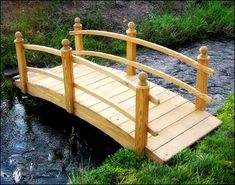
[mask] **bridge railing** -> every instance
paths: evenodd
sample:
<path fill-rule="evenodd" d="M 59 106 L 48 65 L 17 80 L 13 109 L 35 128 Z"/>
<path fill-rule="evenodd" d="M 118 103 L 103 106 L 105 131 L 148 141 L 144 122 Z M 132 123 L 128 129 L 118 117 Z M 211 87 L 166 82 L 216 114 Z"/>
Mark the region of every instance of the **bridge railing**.
<path fill-rule="evenodd" d="M 139 75 L 139 81 L 137 85 L 123 77 L 112 72 L 82 57 L 86 55 L 99 57 L 116 61 L 126 65 L 126 71 L 127 75 L 136 75 L 136 68 L 147 72 L 164 79 L 192 93 L 196 96 L 195 105 L 198 110 L 205 110 L 206 102 L 211 102 L 212 98 L 207 95 L 207 88 L 208 76 L 214 73 L 213 69 L 209 68 L 208 65 L 209 58 L 207 54 L 207 47 L 200 47 L 200 53 L 198 57 L 198 62 L 177 52 L 162 46 L 137 38 L 136 37 L 136 32 L 134 23 L 130 22 L 128 25 L 127 35 L 124 35 L 105 31 L 87 30 L 82 30 L 82 26 L 79 18 L 75 18 L 74 31 L 70 31 L 70 35 L 75 35 L 75 51 L 72 50 L 69 45 L 69 41 L 65 38 L 62 42 L 63 47 L 59 50 L 43 46 L 27 44 L 24 44 L 24 41 L 20 32 L 15 32 L 16 39 L 15 40 L 20 79 L 22 92 L 27 93 L 27 83 L 28 79 L 27 72 L 29 71 L 43 74 L 58 80 L 64 82 L 66 111 L 74 114 L 75 88 L 80 89 L 90 95 L 97 98 L 118 110 L 121 113 L 136 123 L 135 128 L 135 150 L 138 154 L 142 154 L 147 143 L 148 120 L 149 106 L 149 101 L 159 105 L 159 100 L 155 97 L 149 94 L 149 86 L 147 82 L 147 74 L 142 71 Z M 118 104 L 115 103 L 99 94 L 92 92 L 94 91 L 80 84 L 74 83 L 73 66 L 73 62 L 86 65 L 112 78 L 133 90 L 136 91 L 136 107 L 135 116 L 132 115 Z M 145 65 L 136 62 L 136 44 L 140 45 L 159 51 L 176 58 L 196 68 L 197 69 L 196 88 L 189 85 L 184 82 L 173 77 L 163 72 Z M 119 39 L 126 41 L 126 58 L 121 57 L 105 53 L 93 51 L 85 51 L 83 47 L 83 35 L 93 35 L 104 36 Z M 40 51 L 46 52 L 61 57 L 63 69 L 63 78 L 49 71 L 26 66 L 25 49 Z"/>
<path fill-rule="evenodd" d="M 196 61 L 182 54 L 170 49 L 157 44 L 156 44 L 137 38 L 136 37 L 135 23 L 131 22 L 128 24 L 127 35 L 104 31 L 90 30 L 82 30 L 82 25 L 79 18 L 75 18 L 74 31 L 70 31 L 69 34 L 75 36 L 75 46 L 76 50 L 73 53 L 81 56 L 84 55 L 94 56 L 109 59 L 125 64 L 127 67 L 126 69 L 127 75 L 135 75 L 135 69 L 137 68 L 145 71 L 162 78 L 188 91 L 196 96 L 195 104 L 197 109 L 201 110 L 205 110 L 206 106 L 206 103 L 210 103 L 213 99 L 207 95 L 207 86 L 208 76 L 214 74 L 214 70 L 208 67 L 209 58 L 207 54 L 208 52 L 205 46 L 200 48 L 200 53 Z M 145 65 L 136 62 L 136 44 L 138 44 L 163 53 L 178 59 L 192 66 L 197 69 L 196 88 L 191 86 L 186 83 L 171 76 L 163 72 Z M 126 41 L 126 58 L 116 56 L 100 52 L 92 51 L 85 51 L 83 48 L 83 35 L 92 35 L 108 37 L 114 38 Z"/>

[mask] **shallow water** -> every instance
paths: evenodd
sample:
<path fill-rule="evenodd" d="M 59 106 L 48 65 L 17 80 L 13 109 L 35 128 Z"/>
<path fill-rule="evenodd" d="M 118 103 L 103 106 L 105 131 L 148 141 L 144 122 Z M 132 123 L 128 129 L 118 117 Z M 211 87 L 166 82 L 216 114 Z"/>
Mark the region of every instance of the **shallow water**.
<path fill-rule="evenodd" d="M 11 184 L 15 183 L 28 184 L 66 184 L 68 179 L 68 174 L 75 170 L 82 169 L 99 165 L 108 155 L 117 151 L 121 146 L 109 137 L 94 127 L 86 123 L 77 117 L 69 114 L 60 108 L 52 104 L 36 98 L 24 96 L 20 93 L 10 102 L 1 102 L 1 184 Z M 210 66 L 216 71 L 216 75 L 209 78 L 208 90 L 214 101 L 207 109 L 212 114 L 224 100 L 231 91 L 234 90 L 234 41 L 229 40 L 204 41 L 191 44 L 177 49 L 180 52 L 195 59 L 198 54 L 198 50 L 201 45 L 207 45 L 209 49 L 209 54 L 211 58 Z M 151 50 L 147 50 L 138 54 L 138 61 L 145 64 L 161 70 L 173 76 L 182 80 L 191 85 L 195 85 L 195 70 L 187 65 L 173 58 Z M 193 101 L 194 97 L 185 91 L 161 79 L 150 75 L 149 80 L 180 94 Z M 116 64 L 111 67 L 124 70 L 124 65 Z M 74 127 L 74 132 L 71 131 Z"/>
<path fill-rule="evenodd" d="M 33 97 L 24 97 L 25 99 L 15 97 L 13 106 L 9 108 L 6 104 L 2 103 L 2 110 L 5 109 L 2 113 L 1 124 L 1 184 L 7 183 L 11 184 L 15 183 L 28 184 L 66 184 L 68 179 L 68 174 L 74 170 L 82 169 L 95 166 L 101 163 L 108 155 L 117 151 L 121 146 L 105 134 L 75 116 L 68 114 L 63 110 L 52 104 L 47 102 L 40 103 L 36 105 L 32 105 L 31 106 Z M 71 134 L 73 126 L 75 131 Z M 77 151 L 73 149 L 77 147 Z"/>

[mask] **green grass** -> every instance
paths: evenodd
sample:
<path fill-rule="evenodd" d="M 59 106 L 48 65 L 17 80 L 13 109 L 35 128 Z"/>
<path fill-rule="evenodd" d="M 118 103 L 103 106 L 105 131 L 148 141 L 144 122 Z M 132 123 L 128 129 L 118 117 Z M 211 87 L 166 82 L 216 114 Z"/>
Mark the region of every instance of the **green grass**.
<path fill-rule="evenodd" d="M 208 1 L 201 5 L 195 3 L 195 1 L 188 1 L 187 5 L 181 15 L 173 15 L 172 11 L 167 10 L 162 14 L 156 9 L 150 13 L 148 17 L 141 22 L 139 26 L 139 37 L 162 45 L 169 45 L 180 44 L 194 41 L 200 39 L 206 39 L 221 36 L 234 37 L 234 5 L 226 6 L 222 4 L 218 1 Z"/>
<path fill-rule="evenodd" d="M 90 3 L 89 11 L 84 16 L 79 10 L 70 12 L 63 11 L 64 1 L 52 1 L 54 2 L 47 1 L 39 2 L 35 1 L 25 2 L 22 7 L 11 12 L 2 17 L 1 28 L 1 53 L 0 74 L 2 81 L 9 80 L 3 77 L 3 73 L 4 69 L 17 66 L 17 64 L 14 41 L 14 33 L 21 30 L 26 43 L 38 44 L 60 49 L 62 39 L 67 38 L 71 41 L 71 45 L 74 49 L 74 37 L 68 35 L 68 32 L 73 29 L 74 17 L 81 17 L 83 28 L 87 29 L 91 29 L 112 31 L 103 19 L 102 14 L 104 8 L 103 3 L 109 3 L 109 8 L 113 6 L 114 2 L 100 2 L 97 7 Z M 138 37 L 164 45 L 170 45 L 186 43 L 199 39 L 205 39 L 219 36 L 221 35 L 230 37 L 234 37 L 234 18 L 233 3 L 222 4 L 217 1 L 203 3 L 200 5 L 195 5 L 194 1 L 189 1 L 183 12 L 180 12 L 179 15 L 172 15 L 173 7 L 171 2 L 166 3 L 166 8 L 162 10 L 156 8 L 141 22 L 137 26 Z M 84 36 L 84 49 L 100 51 L 121 56 L 125 56 L 126 49 L 125 42 L 119 40 L 101 37 L 89 36 Z M 29 66 L 42 67 L 50 67 L 55 66 L 61 63 L 60 59 L 44 53 L 32 51 L 26 51 L 27 63 Z M 102 65 L 107 65 L 113 62 L 111 62 L 100 58 L 92 57 L 87 58 Z M 6 99 L 9 95 L 7 94 L 10 90 L 5 91 L 1 91 L 1 99 Z M 10 82 L 5 82 L 0 86 L 9 87 L 3 85 Z M 72 2 L 76 4 L 80 2 Z"/>
<path fill-rule="evenodd" d="M 201 140 L 191 148 L 183 150 L 170 160 L 168 164 L 161 165 L 149 160 L 144 157 L 138 157 L 132 152 L 126 149 L 121 149 L 113 155 L 108 157 L 103 163 L 102 165 L 94 169 L 86 169 L 72 174 L 69 180 L 69 184 L 146 184 L 234 184 L 234 105 L 234 92 L 227 99 L 217 112 L 216 116 L 223 121 L 222 125 L 217 129 Z"/>

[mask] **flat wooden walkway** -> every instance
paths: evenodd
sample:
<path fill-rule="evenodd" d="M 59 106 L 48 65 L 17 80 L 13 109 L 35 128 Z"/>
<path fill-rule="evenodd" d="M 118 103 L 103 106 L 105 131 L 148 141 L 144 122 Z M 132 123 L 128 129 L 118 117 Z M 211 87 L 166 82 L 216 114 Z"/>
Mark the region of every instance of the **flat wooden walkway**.
<path fill-rule="evenodd" d="M 161 162 L 165 162 L 180 151 L 196 142 L 202 137 L 220 125 L 221 121 L 205 111 L 201 111 L 196 109 L 194 104 L 179 95 L 153 83 L 149 82 L 151 95 L 160 99 L 160 104 L 156 105 L 150 102 L 149 107 L 148 134 L 147 144 L 145 148 L 146 154 L 152 159 Z M 134 150 L 135 122 L 109 105 L 79 89 L 75 87 L 75 100 L 74 105 L 75 109 L 74 114 L 80 117 L 101 130 L 110 136 L 123 146 Z M 136 92 L 121 83 L 106 75 L 82 64 L 73 64 L 74 74 L 74 82 L 90 88 L 96 93 L 102 95 L 129 112 L 135 118 L 135 96 Z M 65 109 L 66 109 L 64 83 L 46 75 L 32 72 L 28 72 L 27 93 L 33 96 L 39 97 L 49 101 Z M 126 73 L 106 67 L 103 67 L 135 83 L 138 76 L 126 76 Z M 45 70 L 63 77 L 63 69 L 61 65 L 57 67 Z M 16 82 L 16 86 L 21 88 L 20 78 Z"/>

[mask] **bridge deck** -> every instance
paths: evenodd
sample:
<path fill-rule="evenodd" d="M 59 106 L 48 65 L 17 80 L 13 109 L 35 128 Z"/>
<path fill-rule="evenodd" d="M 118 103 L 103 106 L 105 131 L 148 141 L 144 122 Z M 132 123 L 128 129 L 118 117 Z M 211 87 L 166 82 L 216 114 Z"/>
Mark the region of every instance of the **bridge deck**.
<path fill-rule="evenodd" d="M 156 105 L 150 102 L 149 107 L 148 141 L 146 148 L 146 154 L 151 158 L 158 161 L 163 162 L 167 161 L 178 152 L 194 143 L 219 125 L 222 122 L 205 111 L 197 111 L 194 104 L 177 94 L 150 82 L 150 94 L 160 99 L 160 104 Z M 76 88 L 75 92 L 76 96 L 75 101 L 75 114 L 85 120 L 102 130 L 113 138 L 125 147 L 133 149 L 134 144 L 135 122 L 126 117 L 115 109 L 95 98 Z M 94 90 L 94 92 L 102 94 L 135 116 L 135 91 L 132 90 L 111 78 L 82 64 L 74 64 L 74 78 L 76 83 L 81 84 Z M 28 72 L 28 93 L 34 96 L 40 97 L 54 103 L 65 109 L 64 87 L 64 83 L 53 78 L 38 73 Z M 47 70 L 63 77 L 63 70 L 61 65 Z M 135 83 L 137 76 L 127 77 L 124 72 L 108 68 L 117 74 L 122 75 Z M 16 85 L 20 88 L 20 81 L 16 79 Z"/>

